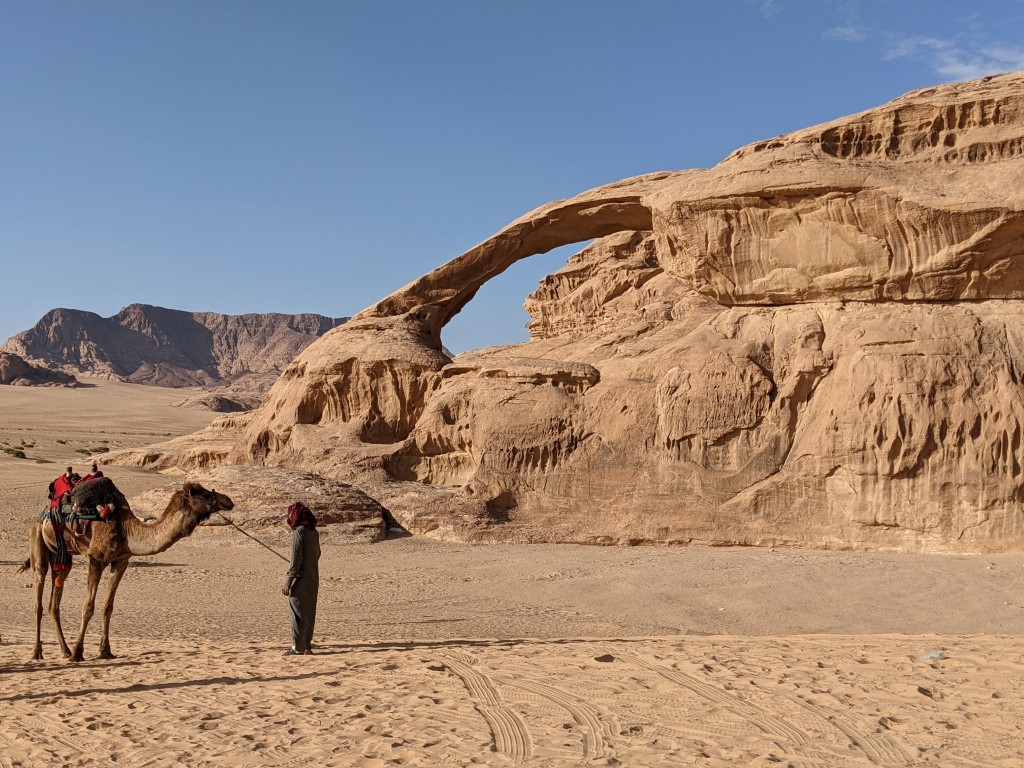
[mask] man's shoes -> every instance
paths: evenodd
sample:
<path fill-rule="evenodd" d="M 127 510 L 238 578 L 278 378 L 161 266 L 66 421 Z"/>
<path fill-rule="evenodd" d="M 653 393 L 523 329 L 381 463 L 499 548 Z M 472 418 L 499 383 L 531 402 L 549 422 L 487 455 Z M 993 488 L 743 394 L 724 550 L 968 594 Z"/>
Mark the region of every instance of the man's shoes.
<path fill-rule="evenodd" d="M 302 652 L 298 651 L 293 647 L 283 653 L 284 656 L 302 655 Z"/>

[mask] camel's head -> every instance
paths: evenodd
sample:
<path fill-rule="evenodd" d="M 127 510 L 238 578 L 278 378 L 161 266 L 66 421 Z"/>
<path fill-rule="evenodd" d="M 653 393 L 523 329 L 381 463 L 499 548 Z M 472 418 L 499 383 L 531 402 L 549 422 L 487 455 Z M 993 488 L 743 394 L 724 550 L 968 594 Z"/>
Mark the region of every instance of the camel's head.
<path fill-rule="evenodd" d="M 214 512 L 231 510 L 235 506 L 229 497 L 214 490 L 208 490 L 196 483 L 186 482 L 180 493 L 184 496 L 183 501 L 196 515 L 199 523 L 210 517 Z"/>

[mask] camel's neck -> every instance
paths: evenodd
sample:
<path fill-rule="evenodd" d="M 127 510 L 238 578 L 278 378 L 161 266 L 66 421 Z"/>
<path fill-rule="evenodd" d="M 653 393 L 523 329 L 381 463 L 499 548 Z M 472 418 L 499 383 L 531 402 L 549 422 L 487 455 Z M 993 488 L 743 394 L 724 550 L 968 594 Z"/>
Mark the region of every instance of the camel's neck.
<path fill-rule="evenodd" d="M 194 517 L 172 503 L 156 521 L 143 521 L 130 514 L 126 515 L 126 519 L 123 523 L 127 549 L 131 555 L 150 555 L 159 553 L 167 549 L 180 539 L 191 534 L 198 522 Z"/>

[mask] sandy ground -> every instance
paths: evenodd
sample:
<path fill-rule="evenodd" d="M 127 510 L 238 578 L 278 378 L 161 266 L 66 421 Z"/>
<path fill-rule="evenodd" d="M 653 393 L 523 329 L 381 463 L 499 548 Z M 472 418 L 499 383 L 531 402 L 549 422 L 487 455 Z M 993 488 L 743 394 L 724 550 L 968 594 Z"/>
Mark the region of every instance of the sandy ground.
<path fill-rule="evenodd" d="M 44 661 L 30 662 L 33 633 L 31 579 L 15 571 L 25 556 L 24 530 L 45 501 L 45 486 L 70 460 L 83 470 L 85 450 L 141 445 L 202 427 L 213 414 L 169 407 L 186 396 L 180 391 L 105 383 L 87 390 L 0 388 L 0 448 L 22 448 L 28 459 L 0 455 L 0 765 L 273 766 L 607 765 L 634 766 L 1022 766 L 1024 755 L 1024 556 L 922 556 L 735 549 L 458 545 L 411 537 L 351 545 L 325 531 L 315 655 L 283 658 L 289 640 L 286 602 L 278 592 L 285 564 L 231 529 L 203 529 L 160 555 L 135 561 L 120 588 L 111 636 L 117 660 L 97 660 L 98 620 L 90 626 L 83 664 L 64 662 L 48 619 L 43 620 Z M 108 475 L 129 495 L 167 484 L 168 477 L 111 467 Z M 85 571 L 78 564 L 64 593 L 64 632 L 75 636 Z M 288 530 L 264 539 L 283 550 Z"/>

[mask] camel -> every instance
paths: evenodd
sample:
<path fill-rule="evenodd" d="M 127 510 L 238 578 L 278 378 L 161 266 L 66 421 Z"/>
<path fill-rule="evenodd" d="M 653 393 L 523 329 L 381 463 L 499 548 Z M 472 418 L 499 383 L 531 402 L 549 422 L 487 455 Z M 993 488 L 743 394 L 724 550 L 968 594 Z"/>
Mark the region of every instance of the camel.
<path fill-rule="evenodd" d="M 49 611 L 64 656 L 74 662 L 82 661 L 86 629 L 94 611 L 96 595 L 103 569 L 108 565 L 112 573 L 103 610 L 99 656 L 105 659 L 115 658 L 110 649 L 109 626 L 116 592 L 131 557 L 156 554 L 167 549 L 180 539 L 190 535 L 199 524 L 217 511 L 233 509 L 230 497 L 188 481 L 181 489 L 174 492 L 165 510 L 156 520 L 144 521 L 135 516 L 125 498 L 107 478 L 100 481 L 114 507 L 106 521 L 91 522 L 83 536 L 65 529 L 65 540 L 72 555 L 83 556 L 88 560 L 87 594 L 83 604 L 80 629 L 73 650 L 68 647 L 63 634 L 60 617 L 60 607 L 63 584 L 52 569 L 56 538 L 50 521 L 33 523 L 28 539 L 29 556 L 18 572 L 32 570 L 35 581 L 35 607 L 36 633 L 33 660 L 43 659 L 41 640 L 42 601 L 47 572 L 51 571 L 52 583 Z"/>

